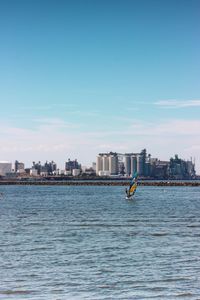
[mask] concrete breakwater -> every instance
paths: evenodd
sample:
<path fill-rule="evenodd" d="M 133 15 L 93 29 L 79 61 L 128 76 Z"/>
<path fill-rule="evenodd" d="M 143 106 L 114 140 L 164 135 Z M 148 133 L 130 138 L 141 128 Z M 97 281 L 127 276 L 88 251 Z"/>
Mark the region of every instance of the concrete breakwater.
<path fill-rule="evenodd" d="M 105 180 L 100 181 L 94 180 L 95 181 L 90 180 L 90 181 L 85 180 L 79 181 L 80 180 L 74 181 L 70 181 L 72 180 L 66 181 L 55 181 L 35 180 L 26 180 L 28 181 L 22 180 L 0 180 L 0 185 L 51 185 L 65 186 L 63 185 L 70 186 L 127 186 L 129 185 L 129 181 L 103 181 Z M 140 186 L 191 186 L 195 187 L 200 186 L 200 181 L 139 181 L 138 184 Z"/>

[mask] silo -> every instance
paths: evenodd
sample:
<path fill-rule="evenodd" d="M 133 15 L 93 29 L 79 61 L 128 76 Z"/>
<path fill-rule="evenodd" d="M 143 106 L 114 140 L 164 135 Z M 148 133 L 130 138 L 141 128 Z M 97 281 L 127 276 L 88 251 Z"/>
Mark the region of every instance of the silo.
<path fill-rule="evenodd" d="M 137 157 L 137 171 L 139 176 L 142 175 L 143 175 L 143 156 L 139 155 Z"/>
<path fill-rule="evenodd" d="M 137 173 L 137 157 L 138 156 L 135 155 L 131 156 L 131 172 L 132 176 L 136 171 Z"/>
<path fill-rule="evenodd" d="M 130 155 L 125 155 L 124 160 L 124 164 L 126 176 L 127 174 L 129 176 L 131 173 L 131 159 Z"/>
<path fill-rule="evenodd" d="M 109 158 L 109 167 L 110 175 L 117 175 L 118 173 L 118 159 L 117 155 L 110 155 Z"/>
<path fill-rule="evenodd" d="M 109 171 L 109 159 L 108 155 L 104 155 L 102 159 L 103 163 L 103 171 Z"/>

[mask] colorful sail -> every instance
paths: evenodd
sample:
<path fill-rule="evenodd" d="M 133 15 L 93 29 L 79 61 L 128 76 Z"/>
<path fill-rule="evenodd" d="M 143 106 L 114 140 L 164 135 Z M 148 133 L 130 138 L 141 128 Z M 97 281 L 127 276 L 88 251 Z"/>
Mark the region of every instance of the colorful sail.
<path fill-rule="evenodd" d="M 138 175 L 137 172 L 135 172 L 132 177 L 129 188 L 130 189 L 126 190 L 127 197 L 129 198 L 134 195 L 135 191 L 136 193 L 137 185 L 137 179 Z"/>
<path fill-rule="evenodd" d="M 137 182 L 135 182 L 131 187 L 130 185 L 129 192 L 130 194 L 134 194 L 136 190 L 137 186 Z"/>

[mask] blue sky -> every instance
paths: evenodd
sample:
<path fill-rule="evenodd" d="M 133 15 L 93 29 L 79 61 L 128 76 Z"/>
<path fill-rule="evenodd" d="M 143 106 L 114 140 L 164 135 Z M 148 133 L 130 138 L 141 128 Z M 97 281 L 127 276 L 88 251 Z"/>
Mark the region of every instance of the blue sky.
<path fill-rule="evenodd" d="M 33 161 L 55 160 L 60 168 L 64 168 L 64 162 L 69 158 L 76 158 L 84 165 L 90 165 L 101 151 L 136 152 L 144 148 L 155 157 L 162 159 L 168 159 L 177 153 L 184 159 L 196 158 L 196 170 L 200 174 L 200 38 L 200 2 L 196 0 L 180 0 L 168 1 L 148 0 L 144 1 L 128 0 L 123 1 L 115 0 L 77 0 L 73 1 L 19 0 L 0 0 L 0 99 L 1 103 L 0 118 L 0 133 L 1 139 L 0 160 L 23 160 L 28 168 Z"/>

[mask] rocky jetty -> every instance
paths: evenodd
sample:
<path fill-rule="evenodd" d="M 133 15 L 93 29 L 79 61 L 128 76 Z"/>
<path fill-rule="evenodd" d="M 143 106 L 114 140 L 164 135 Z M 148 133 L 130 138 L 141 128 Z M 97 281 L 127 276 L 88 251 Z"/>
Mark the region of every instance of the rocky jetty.
<path fill-rule="evenodd" d="M 52 185 L 50 186 L 54 185 L 81 186 L 125 186 L 129 185 L 129 181 L 111 180 L 105 181 L 107 180 L 93 180 L 95 181 L 89 180 L 90 181 L 84 180 L 73 180 L 75 181 L 69 180 L 61 181 L 51 180 L 53 181 L 40 180 L 36 179 L 38 180 L 2 180 L 0 181 L 0 185 Z M 145 181 L 139 181 L 138 184 L 140 186 L 195 186 L 200 186 L 200 181 L 177 181 L 173 180 L 169 181 L 147 181 L 143 180 Z"/>

